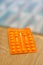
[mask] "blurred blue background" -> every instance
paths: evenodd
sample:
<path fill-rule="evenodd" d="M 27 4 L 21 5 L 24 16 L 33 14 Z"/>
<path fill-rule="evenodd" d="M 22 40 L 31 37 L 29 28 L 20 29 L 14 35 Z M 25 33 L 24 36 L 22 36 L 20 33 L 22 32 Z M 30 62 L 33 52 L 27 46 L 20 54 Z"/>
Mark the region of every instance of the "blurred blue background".
<path fill-rule="evenodd" d="M 0 26 L 7 26 L 17 28 L 21 28 L 30 27 L 32 31 L 38 33 L 42 33 L 43 35 L 43 0 L 0 0 Z"/>

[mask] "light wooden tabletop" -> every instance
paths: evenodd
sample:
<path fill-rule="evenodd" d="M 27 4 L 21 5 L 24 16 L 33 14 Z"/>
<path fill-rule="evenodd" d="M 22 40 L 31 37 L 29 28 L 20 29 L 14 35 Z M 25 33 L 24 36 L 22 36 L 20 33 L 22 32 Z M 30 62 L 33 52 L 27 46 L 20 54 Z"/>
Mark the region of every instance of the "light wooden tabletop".
<path fill-rule="evenodd" d="M 14 55 L 10 55 L 9 50 L 8 37 L 7 33 L 8 35 L 7 30 L 7 28 L 1 27 L 0 28 L 0 65 L 43 65 L 43 35 L 33 34 L 34 39 L 36 44 L 37 50 L 37 52 L 35 53 L 22 54 Z"/>

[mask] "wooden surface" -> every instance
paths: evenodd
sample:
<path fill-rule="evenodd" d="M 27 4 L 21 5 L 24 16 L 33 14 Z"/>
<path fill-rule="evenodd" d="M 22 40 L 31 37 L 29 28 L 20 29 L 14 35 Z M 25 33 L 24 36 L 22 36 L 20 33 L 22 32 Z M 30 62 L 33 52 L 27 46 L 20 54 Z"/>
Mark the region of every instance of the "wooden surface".
<path fill-rule="evenodd" d="M 7 28 L 1 28 L 0 26 L 0 65 L 43 65 L 43 36 L 35 34 L 33 34 L 36 45 L 37 49 L 37 52 L 35 53 L 22 54 L 14 55 L 10 55 L 9 52 L 9 48 L 8 37 L 7 33 L 8 35 Z"/>

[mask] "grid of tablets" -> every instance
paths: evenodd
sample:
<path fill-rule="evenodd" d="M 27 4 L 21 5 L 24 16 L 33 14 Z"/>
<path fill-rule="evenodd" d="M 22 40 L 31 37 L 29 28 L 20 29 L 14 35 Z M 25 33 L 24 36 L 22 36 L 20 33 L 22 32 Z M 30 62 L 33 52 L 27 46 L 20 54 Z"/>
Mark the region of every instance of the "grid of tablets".
<path fill-rule="evenodd" d="M 10 52 L 12 54 L 18 54 L 23 53 L 36 52 L 36 45 L 35 45 L 33 37 L 31 32 L 29 28 L 20 29 L 14 28 L 8 28 L 8 34 L 9 40 Z"/>

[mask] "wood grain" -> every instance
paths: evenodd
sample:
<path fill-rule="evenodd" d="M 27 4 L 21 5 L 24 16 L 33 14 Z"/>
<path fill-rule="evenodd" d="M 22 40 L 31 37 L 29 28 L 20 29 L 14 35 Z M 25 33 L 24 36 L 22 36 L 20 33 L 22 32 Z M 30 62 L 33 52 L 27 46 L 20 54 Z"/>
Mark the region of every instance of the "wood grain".
<path fill-rule="evenodd" d="M 7 29 L 9 28 L 0 27 L 0 65 L 43 65 L 43 36 L 37 34 L 33 34 L 36 45 L 37 49 L 37 52 L 35 53 L 22 54 L 14 55 L 10 55 L 9 52 L 9 48 L 8 37 L 7 33 L 8 35 Z"/>

